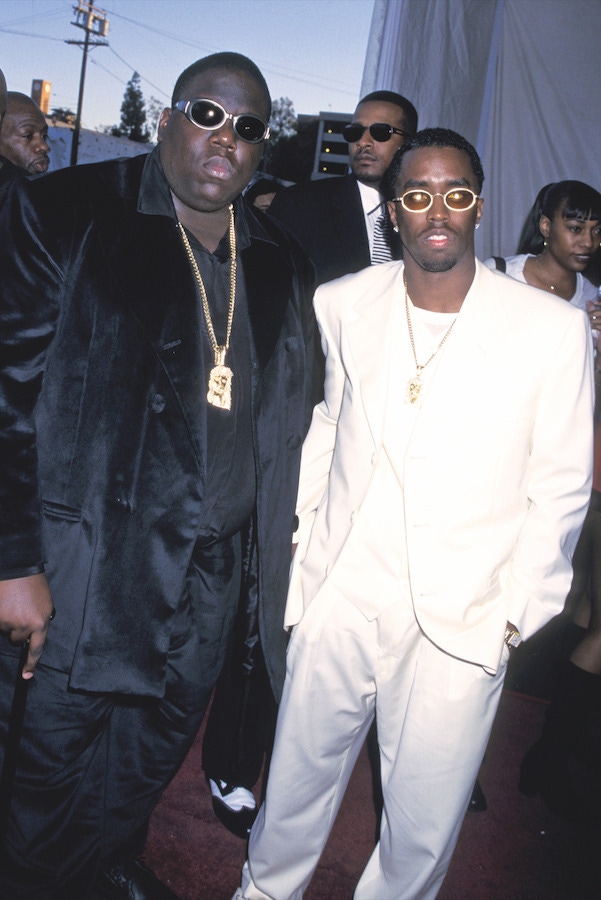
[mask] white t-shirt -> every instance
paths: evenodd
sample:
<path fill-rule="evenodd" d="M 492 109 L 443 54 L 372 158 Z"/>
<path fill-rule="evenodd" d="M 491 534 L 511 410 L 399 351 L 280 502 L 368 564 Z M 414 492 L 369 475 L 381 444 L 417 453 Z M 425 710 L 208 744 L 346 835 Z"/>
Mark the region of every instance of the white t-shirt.
<path fill-rule="evenodd" d="M 576 289 L 574 295 L 570 298 L 568 302 L 577 307 L 586 311 L 586 305 L 588 301 L 596 301 L 597 297 L 597 288 L 587 279 L 580 273 L 576 273 Z M 526 261 L 530 258 L 535 258 L 530 254 L 522 254 L 505 258 L 506 268 L 506 274 L 519 281 L 527 283 L 524 274 L 524 268 Z M 494 257 L 492 257 L 483 262 L 487 267 L 493 270 L 497 268 Z"/>

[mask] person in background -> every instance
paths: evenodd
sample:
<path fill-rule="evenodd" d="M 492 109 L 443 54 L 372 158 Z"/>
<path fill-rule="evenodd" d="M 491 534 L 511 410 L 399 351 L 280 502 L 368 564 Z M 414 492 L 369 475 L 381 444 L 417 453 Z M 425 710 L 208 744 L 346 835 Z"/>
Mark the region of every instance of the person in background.
<path fill-rule="evenodd" d="M 313 406 L 313 271 L 305 255 L 284 229 L 243 202 L 241 196 L 261 161 L 272 104 L 261 70 L 248 57 L 224 51 L 194 62 L 177 79 L 171 103 L 160 115 L 158 146 L 148 155 L 71 168 L 13 185 L 0 219 L 0 680 L 0 761 L 9 749 L 12 688 L 20 674 L 29 684 L 7 835 L 0 862 L 0 896 L 87 900 L 95 896 L 142 900 L 172 900 L 176 896 L 141 861 L 150 814 L 193 743 L 223 661 L 241 594 L 256 606 L 265 662 L 274 694 L 279 697 L 284 674 L 286 637 L 282 627 L 301 446 Z M 23 642 L 28 659 L 19 662 Z"/>
<path fill-rule="evenodd" d="M 504 260 L 493 257 L 485 262 L 492 268 L 505 264 L 507 273 L 557 296 L 586 311 L 589 317 L 595 350 L 595 381 L 596 391 L 593 487 L 588 511 L 573 560 L 574 575 L 566 606 L 571 618 L 565 630 L 566 656 L 560 663 L 556 691 L 547 710 L 542 735 L 522 760 L 519 787 L 526 796 L 540 794 L 551 809 L 566 818 L 591 826 L 601 825 L 601 744 L 599 726 L 601 719 L 601 364 L 600 356 L 601 312 L 597 288 L 581 274 L 593 265 L 601 247 L 601 193 L 581 181 L 568 180 L 549 184 L 541 189 L 527 218 L 521 237 L 518 255 Z"/>
<path fill-rule="evenodd" d="M 582 311 L 489 269 L 474 257 L 474 232 L 482 215 L 483 168 L 474 147 L 453 131 L 436 128 L 417 132 L 396 154 L 387 177 L 390 216 L 403 244 L 403 263 L 393 261 L 319 287 L 314 300 L 326 361 L 325 398 L 316 408 L 303 449 L 297 509 L 298 526 L 285 621 L 292 629 L 266 797 L 252 830 L 238 898 L 292 900 L 302 897 L 321 855 L 368 728 L 377 710 L 384 800 L 380 838 L 356 888 L 355 900 L 434 900 L 450 862 L 497 708 L 511 647 L 537 631 L 562 608 L 571 580 L 571 559 L 590 496 L 593 386 L 589 325 Z"/>
<path fill-rule="evenodd" d="M 48 128 L 44 114 L 37 104 L 25 94 L 9 91 L 7 95 L 7 106 L 0 130 L 0 155 L 3 160 L 8 160 L 24 174 L 31 176 L 47 173 L 50 162 L 49 156 L 50 148 L 47 140 Z"/>
<path fill-rule="evenodd" d="M 10 186 L 14 180 L 25 175 L 43 174 L 48 170 L 50 148 L 46 140 L 48 130 L 44 115 L 35 102 L 24 94 L 6 91 L 6 82 L 2 73 L 1 79 L 3 102 L 0 120 L 0 209 L 4 202 Z"/>
<path fill-rule="evenodd" d="M 343 135 L 349 146 L 350 173 L 345 176 L 320 179 L 293 186 L 278 194 L 268 211 L 295 235 L 315 265 L 319 284 L 377 263 L 401 258 L 401 246 L 392 229 L 381 187 L 382 179 L 396 151 L 417 130 L 418 118 L 414 105 L 400 94 L 388 91 L 375 91 L 361 99 L 349 124 L 344 127 Z"/>
<path fill-rule="evenodd" d="M 491 268 L 500 268 L 513 278 L 551 293 L 584 310 L 588 310 L 587 303 L 595 303 L 598 289 L 582 274 L 592 263 L 601 246 L 601 193 L 581 181 L 567 180 L 548 184 L 540 190 L 526 220 L 520 239 L 517 255 L 504 258 L 492 257 L 484 262 Z"/>

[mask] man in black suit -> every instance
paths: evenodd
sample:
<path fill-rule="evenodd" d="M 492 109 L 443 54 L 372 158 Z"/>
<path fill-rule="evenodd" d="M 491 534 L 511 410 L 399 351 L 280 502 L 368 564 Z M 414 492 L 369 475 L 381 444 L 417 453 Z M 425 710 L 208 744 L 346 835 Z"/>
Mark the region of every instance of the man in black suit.
<path fill-rule="evenodd" d="M 149 815 L 194 739 L 220 668 L 241 593 L 256 602 L 265 664 L 275 695 L 279 697 L 285 669 L 283 620 L 300 452 L 313 403 L 313 277 L 307 258 L 275 221 L 244 206 L 239 196 L 259 164 L 272 105 L 266 83 L 256 65 L 240 54 L 220 53 L 195 62 L 178 78 L 171 105 L 160 115 L 159 146 L 147 156 L 67 169 L 14 187 L 0 218 L 0 580 L 0 763 L 7 736 L 12 684 L 22 676 L 29 683 L 8 832 L 0 867 L 0 897 L 87 898 L 94 896 L 163 900 L 176 896 L 140 862 Z M 23 670 L 19 671 L 19 643 L 29 649 Z"/>
<path fill-rule="evenodd" d="M 392 231 L 387 215 L 385 201 L 380 192 L 381 180 L 395 153 L 408 137 L 416 132 L 418 120 L 417 113 L 412 103 L 401 95 L 390 91 L 375 91 L 361 99 L 350 122 L 342 132 L 349 145 L 350 174 L 298 184 L 277 195 L 268 210 L 295 235 L 315 265 L 319 284 L 366 267 L 372 263 L 402 256 L 398 238 Z M 384 238 L 389 251 L 374 246 L 374 231 L 378 219 L 384 215 Z"/>

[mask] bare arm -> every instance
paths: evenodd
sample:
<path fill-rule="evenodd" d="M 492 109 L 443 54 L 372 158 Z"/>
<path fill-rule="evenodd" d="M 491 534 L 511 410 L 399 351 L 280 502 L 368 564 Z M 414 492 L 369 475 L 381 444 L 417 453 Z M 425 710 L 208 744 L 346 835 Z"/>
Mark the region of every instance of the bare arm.
<path fill-rule="evenodd" d="M 10 640 L 15 643 L 29 642 L 27 660 L 23 670 L 23 677 L 27 679 L 32 677 L 43 650 L 49 626 L 54 610 L 51 594 L 46 578 L 42 573 L 29 576 L 0 581 L 0 632 L 7 634 Z"/>

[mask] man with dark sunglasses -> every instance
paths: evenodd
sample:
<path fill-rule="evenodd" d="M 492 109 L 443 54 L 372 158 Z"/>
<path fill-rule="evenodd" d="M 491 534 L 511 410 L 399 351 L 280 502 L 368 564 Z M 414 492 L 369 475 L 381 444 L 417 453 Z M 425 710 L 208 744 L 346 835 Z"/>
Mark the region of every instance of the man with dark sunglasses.
<path fill-rule="evenodd" d="M 474 232 L 483 213 L 483 169 L 474 147 L 454 131 L 437 128 L 420 131 L 397 152 L 386 178 L 392 220 L 403 242 L 404 257 L 318 288 L 314 302 L 326 355 L 325 399 L 316 407 L 303 450 L 297 512 L 299 523 L 286 616 L 292 633 L 266 796 L 249 838 L 249 855 L 235 900 L 299 900 L 306 890 L 334 822 L 367 730 L 377 713 L 384 801 L 379 839 L 353 893 L 354 900 L 435 900 L 448 868 L 499 702 L 510 649 L 560 612 L 571 583 L 571 559 L 589 501 L 591 481 L 593 384 L 591 331 L 584 311 L 485 267 L 474 255 Z M 514 885 L 507 895 L 523 893 Z"/>
<path fill-rule="evenodd" d="M 313 404 L 313 272 L 307 257 L 279 224 L 242 202 L 241 195 L 261 160 L 271 108 L 268 86 L 254 62 L 236 53 L 219 53 L 193 63 L 177 80 L 171 104 L 160 116 L 158 147 L 146 156 L 66 169 L 12 189 L 0 222 L 0 454 L 0 755 L 17 761 L 8 828 L 0 862 L 1 898 L 172 900 L 177 896 L 140 861 L 150 813 L 191 746 L 221 667 L 238 603 L 255 606 L 270 687 L 278 698 L 284 673 L 285 634 L 282 626 L 301 445 Z M 10 722 L 12 688 L 19 677 L 29 685 L 20 739 Z"/>
<path fill-rule="evenodd" d="M 377 263 L 401 257 L 400 243 L 392 230 L 380 186 L 383 176 L 395 153 L 407 138 L 417 130 L 418 118 L 413 104 L 402 95 L 389 91 L 377 91 L 367 95 L 359 102 L 351 122 L 344 127 L 343 135 L 349 144 L 349 159 L 350 173 L 346 176 L 321 179 L 296 185 L 277 195 L 268 211 L 293 232 L 315 265 L 319 284 Z"/>

